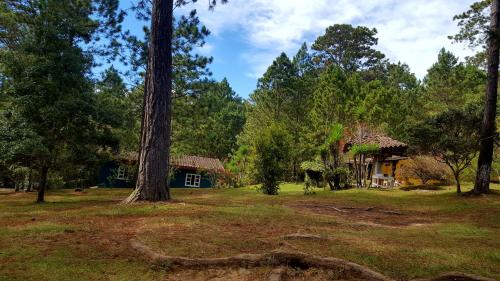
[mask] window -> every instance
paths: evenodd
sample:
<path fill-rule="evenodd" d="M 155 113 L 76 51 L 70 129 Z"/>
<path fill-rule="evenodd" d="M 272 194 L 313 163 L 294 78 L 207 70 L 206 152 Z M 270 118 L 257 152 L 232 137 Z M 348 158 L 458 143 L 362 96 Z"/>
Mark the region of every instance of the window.
<path fill-rule="evenodd" d="M 117 170 L 117 174 L 116 179 L 121 180 L 131 180 L 133 179 L 133 175 L 132 171 L 129 167 L 125 166 L 119 166 Z"/>
<path fill-rule="evenodd" d="M 187 175 L 186 173 L 185 186 L 190 187 L 200 187 L 201 177 L 201 175 L 197 174 L 192 174 L 188 173 Z"/>

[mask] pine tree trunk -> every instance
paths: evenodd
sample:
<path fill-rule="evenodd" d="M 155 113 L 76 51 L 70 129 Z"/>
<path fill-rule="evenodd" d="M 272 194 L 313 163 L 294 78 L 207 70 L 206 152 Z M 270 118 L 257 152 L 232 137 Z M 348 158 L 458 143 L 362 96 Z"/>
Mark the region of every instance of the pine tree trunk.
<path fill-rule="evenodd" d="M 493 152 L 496 130 L 495 126 L 498 78 L 499 56 L 499 33 L 500 16 L 499 12 L 500 0 L 493 0 L 491 8 L 491 17 L 489 41 L 488 54 L 488 76 L 487 91 L 485 101 L 485 107 L 483 119 L 481 127 L 481 133 L 480 152 L 478 160 L 478 165 L 473 193 L 476 194 L 489 193 L 489 187 L 492 159 L 493 161 Z"/>
<path fill-rule="evenodd" d="M 45 201 L 45 192 L 47 184 L 47 180 L 48 172 L 49 168 L 46 166 L 42 166 L 40 173 L 40 184 L 38 188 L 37 201 L 35 202 L 40 203 L 46 202 Z"/>
<path fill-rule="evenodd" d="M 141 147 L 139 157 L 139 166 L 136 189 L 124 202 L 128 203 L 139 201 L 163 201 L 171 199 L 168 188 L 168 172 L 170 149 L 170 126 L 172 83 L 172 27 L 173 0 L 154 0 L 152 5 L 151 26 L 148 60 L 147 79 L 145 85 L 145 96 L 141 138 Z"/>

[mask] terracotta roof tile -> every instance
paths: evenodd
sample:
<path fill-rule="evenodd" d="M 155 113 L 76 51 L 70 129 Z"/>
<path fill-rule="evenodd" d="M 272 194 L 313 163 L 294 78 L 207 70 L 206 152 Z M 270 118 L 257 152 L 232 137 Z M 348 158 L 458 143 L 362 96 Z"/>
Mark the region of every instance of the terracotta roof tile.
<path fill-rule="evenodd" d="M 184 156 L 175 156 L 171 158 L 171 165 L 176 167 L 183 168 L 195 169 L 200 170 L 217 171 L 221 172 L 225 170 L 222 164 L 219 159 L 202 157 L 196 156 L 188 156 L 182 155 Z"/>
<path fill-rule="evenodd" d="M 363 144 L 377 144 L 381 149 L 390 148 L 404 148 L 408 147 L 408 145 L 404 143 L 386 136 L 380 135 L 370 135 L 363 137 L 361 141 L 360 142 L 356 142 L 354 143 Z"/>
<path fill-rule="evenodd" d="M 382 153 L 390 153 L 388 152 L 395 153 L 393 152 L 403 153 L 408 147 L 408 145 L 400 141 L 396 140 L 384 135 L 373 134 L 371 135 L 367 135 L 361 138 L 361 140 L 357 139 L 351 139 L 346 142 L 344 146 L 344 152 L 347 152 L 353 145 L 358 144 L 376 144 L 380 149 Z"/>

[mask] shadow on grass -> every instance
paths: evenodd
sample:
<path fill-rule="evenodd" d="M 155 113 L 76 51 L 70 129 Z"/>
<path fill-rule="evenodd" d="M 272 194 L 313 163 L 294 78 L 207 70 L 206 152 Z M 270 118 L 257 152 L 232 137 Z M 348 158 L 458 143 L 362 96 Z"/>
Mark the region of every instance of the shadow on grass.
<path fill-rule="evenodd" d="M 432 191 L 447 190 L 444 187 L 436 185 L 418 185 L 416 186 L 405 186 L 400 188 L 400 190 L 405 191 L 423 190 L 428 191 Z"/>

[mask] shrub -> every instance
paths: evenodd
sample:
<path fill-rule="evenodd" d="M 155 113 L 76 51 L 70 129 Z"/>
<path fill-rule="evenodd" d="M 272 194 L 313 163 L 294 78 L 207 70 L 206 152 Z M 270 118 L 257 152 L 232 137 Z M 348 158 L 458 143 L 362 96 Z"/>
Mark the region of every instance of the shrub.
<path fill-rule="evenodd" d="M 238 176 L 239 175 L 237 175 L 230 171 L 226 171 L 218 174 L 216 178 L 216 183 L 215 187 L 218 188 L 238 188 L 242 186 L 242 184 Z"/>
<path fill-rule="evenodd" d="M 287 169 L 289 157 L 290 145 L 289 135 L 283 129 L 276 125 L 273 125 L 263 130 L 259 136 L 255 139 L 254 148 L 255 157 L 254 158 L 254 166 L 257 178 L 262 183 L 261 190 L 264 194 L 274 195 L 278 194 L 279 182 L 283 177 Z"/>
<path fill-rule="evenodd" d="M 311 185 L 315 187 L 320 187 L 322 184 L 323 178 L 325 171 L 325 165 L 319 161 L 305 161 L 301 163 L 301 169 L 304 171 L 305 175 L 305 183 Z"/>
<path fill-rule="evenodd" d="M 437 161 L 433 158 L 428 156 L 416 156 L 403 165 L 397 170 L 396 175 L 397 178 L 405 179 L 414 178 L 420 179 L 422 181 L 422 185 L 427 185 L 429 181 L 434 180 L 438 180 L 441 182 L 445 182 L 450 178 L 450 174 L 448 170 L 446 165 Z"/>

